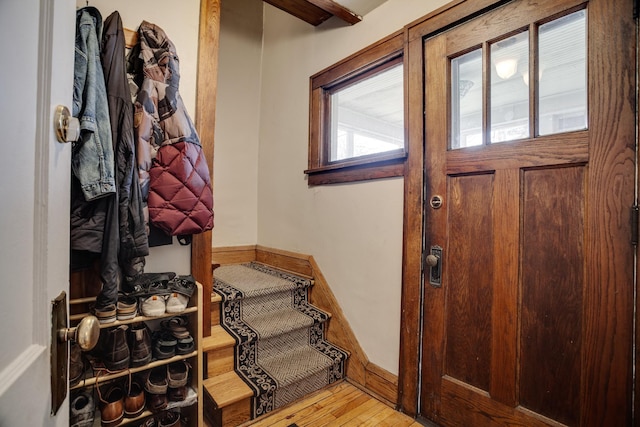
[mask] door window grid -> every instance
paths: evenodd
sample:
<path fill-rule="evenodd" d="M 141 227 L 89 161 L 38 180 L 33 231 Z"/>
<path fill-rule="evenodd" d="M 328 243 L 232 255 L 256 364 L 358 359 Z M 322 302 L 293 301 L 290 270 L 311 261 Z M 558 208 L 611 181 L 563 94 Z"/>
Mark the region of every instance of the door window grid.
<path fill-rule="evenodd" d="M 586 10 L 583 9 L 539 25 L 533 24 L 530 28 L 490 43 L 485 42 L 482 47 L 450 59 L 450 149 L 456 149 L 526 139 L 536 136 L 543 136 L 587 129 L 586 50 Z M 482 90 L 486 82 L 489 90 Z M 532 74 L 537 74 L 537 78 L 531 79 Z"/>

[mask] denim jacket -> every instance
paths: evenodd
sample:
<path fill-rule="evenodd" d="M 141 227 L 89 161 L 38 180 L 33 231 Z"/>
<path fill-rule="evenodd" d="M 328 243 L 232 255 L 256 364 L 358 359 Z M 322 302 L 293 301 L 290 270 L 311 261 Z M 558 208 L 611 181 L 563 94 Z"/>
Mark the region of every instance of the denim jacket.
<path fill-rule="evenodd" d="M 79 141 L 73 143 L 72 158 L 72 171 L 78 179 L 85 199 L 89 201 L 114 193 L 116 189 L 114 166 L 114 155 L 105 84 L 100 59 L 100 35 L 102 31 L 102 18 L 100 13 L 95 7 L 85 7 L 77 11 L 76 24 L 74 82 L 73 115 L 79 118 L 81 132 Z"/>

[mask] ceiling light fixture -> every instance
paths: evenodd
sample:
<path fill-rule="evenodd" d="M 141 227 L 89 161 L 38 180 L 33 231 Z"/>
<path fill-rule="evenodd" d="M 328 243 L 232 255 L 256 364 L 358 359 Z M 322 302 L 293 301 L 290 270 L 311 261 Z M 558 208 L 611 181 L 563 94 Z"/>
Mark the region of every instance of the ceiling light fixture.
<path fill-rule="evenodd" d="M 495 66 L 496 72 L 501 79 L 506 80 L 510 78 L 516 74 L 518 66 L 518 61 L 515 59 L 510 59 L 508 58 L 495 62 Z"/>

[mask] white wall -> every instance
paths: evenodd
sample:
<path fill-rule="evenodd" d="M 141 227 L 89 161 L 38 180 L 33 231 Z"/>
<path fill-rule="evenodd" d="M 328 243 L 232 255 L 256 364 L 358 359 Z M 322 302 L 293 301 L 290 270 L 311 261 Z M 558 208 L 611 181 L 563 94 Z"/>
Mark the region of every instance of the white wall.
<path fill-rule="evenodd" d="M 249 0 L 235 1 L 223 0 L 221 10 L 220 41 L 214 155 L 214 171 L 215 225 L 211 241 L 214 247 L 253 245 L 257 243 L 258 213 L 258 155 L 260 104 L 260 78 L 262 54 L 262 37 L 263 11 L 262 0 Z"/>
<path fill-rule="evenodd" d="M 90 0 L 89 5 L 97 8 L 100 12 L 104 21 L 116 9 L 120 14 L 124 27 L 136 31 L 143 20 L 157 25 L 164 30 L 168 37 L 175 44 L 180 64 L 180 93 L 191 118 L 195 121 L 195 115 L 199 14 L 200 5 L 198 1 L 177 2 L 173 0 Z M 190 246 L 180 246 L 175 239 L 173 245 L 150 248 L 150 254 L 146 259 L 145 272 L 173 271 L 179 274 L 188 274 L 190 270 Z M 77 7 L 84 7 L 87 2 L 83 0 L 76 0 Z"/>
<path fill-rule="evenodd" d="M 271 6 L 265 5 L 264 41 L 260 119 L 258 185 L 258 244 L 313 255 L 326 277 L 360 343 L 371 362 L 395 374 L 398 373 L 402 252 L 403 179 L 399 178 L 330 186 L 308 187 L 303 171 L 307 168 L 309 106 L 309 76 L 392 33 L 418 18 L 445 4 L 446 0 L 389 0 L 363 17 L 363 21 L 353 26 L 343 25 L 334 18 L 315 28 Z M 226 108 L 220 100 L 217 108 Z M 216 157 L 216 163 L 225 161 Z"/>

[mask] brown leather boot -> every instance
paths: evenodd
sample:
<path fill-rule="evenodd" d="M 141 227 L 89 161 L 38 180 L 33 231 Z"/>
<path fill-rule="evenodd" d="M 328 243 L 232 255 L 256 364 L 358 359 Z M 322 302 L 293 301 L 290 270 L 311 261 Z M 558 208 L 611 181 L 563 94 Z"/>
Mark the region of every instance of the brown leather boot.
<path fill-rule="evenodd" d="M 106 368 L 110 371 L 117 371 L 125 369 L 129 367 L 130 357 L 130 353 L 126 339 L 126 333 L 128 328 L 125 324 L 111 329 L 103 330 L 100 337 L 101 343 L 101 356 Z"/>
<path fill-rule="evenodd" d="M 152 342 L 149 330 L 144 322 L 131 324 L 128 333 L 128 343 L 130 351 L 131 363 L 131 367 L 137 367 L 146 365 L 151 361 L 152 353 L 151 347 Z"/>

